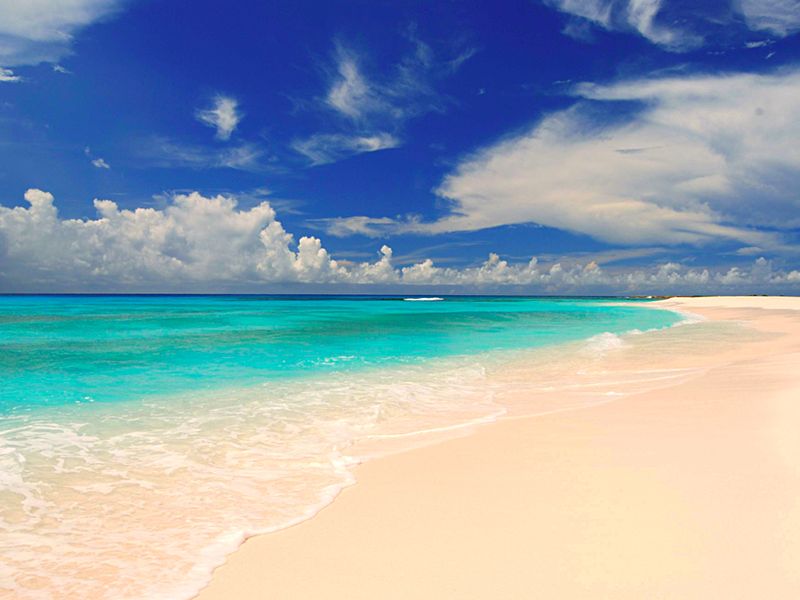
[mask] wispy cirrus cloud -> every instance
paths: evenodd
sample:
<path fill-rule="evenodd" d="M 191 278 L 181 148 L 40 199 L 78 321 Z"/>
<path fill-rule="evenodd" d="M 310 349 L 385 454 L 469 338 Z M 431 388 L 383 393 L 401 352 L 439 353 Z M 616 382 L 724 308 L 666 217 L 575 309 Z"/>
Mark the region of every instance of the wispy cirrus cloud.
<path fill-rule="evenodd" d="M 265 154 L 264 149 L 259 145 L 252 143 L 242 143 L 238 145 L 221 148 L 189 144 L 177 141 L 169 137 L 156 135 L 140 141 L 134 149 L 135 154 L 147 165 L 164 168 L 186 168 L 195 169 L 218 168 L 227 168 L 246 171 L 257 171 L 265 168 L 262 159 Z"/>
<path fill-rule="evenodd" d="M 323 105 L 341 116 L 354 122 L 375 126 L 385 125 L 387 120 L 406 120 L 428 112 L 440 112 L 445 110 L 448 101 L 434 89 L 434 82 L 459 66 L 450 61 L 437 60 L 431 47 L 413 34 L 408 35 L 412 50 L 404 55 L 399 62 L 386 70 L 384 75 L 375 74 L 369 78 L 364 72 L 365 58 L 337 43 L 334 54 L 335 69 L 330 78 L 328 91 L 322 101 Z M 472 53 L 469 51 L 458 59 L 462 62 Z"/>
<path fill-rule="evenodd" d="M 340 47 L 336 49 L 339 56 L 337 62 L 337 70 L 338 76 L 331 86 L 324 100 L 329 107 L 350 118 L 355 119 L 362 118 L 365 112 L 373 110 L 381 104 L 379 97 L 373 90 L 362 74 L 355 57 L 345 52 Z"/>
<path fill-rule="evenodd" d="M 315 108 L 336 117 L 332 130 L 319 132 L 295 140 L 291 146 L 310 160 L 312 165 L 325 164 L 357 154 L 397 147 L 402 143 L 402 134 L 405 124 L 410 120 L 430 112 L 444 112 L 451 100 L 436 90 L 436 83 L 454 72 L 474 53 L 474 49 L 468 49 L 449 59 L 438 58 L 431 47 L 419 39 L 412 29 L 407 35 L 411 48 L 396 64 L 386 68 L 367 69 L 368 62 L 366 57 L 341 44 L 336 44 L 328 72 L 326 92 L 313 103 Z"/>
<path fill-rule="evenodd" d="M 578 24 L 582 21 L 610 31 L 623 31 L 637 33 L 651 42 L 672 51 L 683 51 L 695 48 L 702 44 L 703 38 L 695 32 L 664 23 L 660 18 L 662 7 L 662 0 L 543 0 L 547 4 L 579 21 L 568 23 L 565 33 L 577 32 L 579 38 L 586 39 L 585 32 Z"/>
<path fill-rule="evenodd" d="M 796 0 L 739 0 L 738 7 L 751 30 L 765 31 L 780 37 L 785 37 L 800 31 L 800 1 Z"/>
<path fill-rule="evenodd" d="M 347 237 L 358 235 L 375 238 L 384 237 L 384 235 L 398 232 L 398 222 L 395 218 L 385 217 L 351 216 L 353 217 L 342 217 L 322 218 L 310 220 L 308 224 L 313 228 L 318 228 L 335 237 Z"/>
<path fill-rule="evenodd" d="M 549 114 L 527 131 L 486 147 L 463 160 L 435 191 L 449 206 L 448 215 L 426 223 L 413 216 L 395 218 L 345 217 L 327 222 L 328 231 L 337 235 L 356 234 L 378 236 L 400 233 L 434 234 L 485 229 L 510 224 L 535 223 L 626 246 L 730 243 L 784 252 L 798 246 L 792 232 L 800 226 L 800 154 L 795 141 L 800 137 L 800 70 L 794 69 L 763 75 L 741 74 L 624 80 L 606 85 L 582 84 L 572 90 L 579 100 L 570 108 Z"/>
<path fill-rule="evenodd" d="M 397 147 L 401 142 L 393 135 L 383 132 L 379 132 L 371 135 L 321 134 L 316 134 L 304 139 L 296 140 L 292 143 L 292 148 L 309 159 L 312 166 L 320 165 L 334 162 L 355 154 L 378 151 Z"/>
<path fill-rule="evenodd" d="M 0 3 L 0 65 L 7 66 L 33 65 L 43 62 L 55 62 L 69 54 L 74 35 L 82 28 L 115 14 L 123 5 L 123 0 L 5 0 Z"/>
<path fill-rule="evenodd" d="M 684 52 L 698 48 L 716 37 L 728 38 L 737 29 L 768 32 L 779 37 L 790 35 L 800 30 L 800 0 L 735 0 L 707 5 L 687 3 L 673 3 L 662 0 L 541 0 L 546 4 L 570 16 L 570 20 L 565 27 L 564 33 L 585 41 L 590 40 L 591 36 L 587 34 L 586 24 L 608 31 L 628 32 L 639 35 L 652 43 L 672 52 Z"/>
<path fill-rule="evenodd" d="M 218 95 L 214 99 L 211 107 L 204 109 L 198 109 L 195 114 L 198 121 L 216 130 L 215 137 L 220 140 L 228 141 L 244 115 L 239 111 L 238 101 L 234 98 L 223 95 Z"/>

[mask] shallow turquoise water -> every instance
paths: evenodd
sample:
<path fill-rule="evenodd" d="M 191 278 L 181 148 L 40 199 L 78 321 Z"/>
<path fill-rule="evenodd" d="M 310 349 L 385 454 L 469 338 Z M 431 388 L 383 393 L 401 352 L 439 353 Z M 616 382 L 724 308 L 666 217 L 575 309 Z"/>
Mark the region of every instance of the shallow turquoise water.
<path fill-rule="evenodd" d="M 313 515 L 354 479 L 349 467 L 366 457 L 414 445 L 417 436 L 494 420 L 507 411 L 496 395 L 523 388 L 533 394 L 561 385 L 570 390 L 583 368 L 623 342 L 613 334 L 668 327 L 682 318 L 674 313 L 601 299 L 456 297 L 428 303 L 381 297 L 155 296 L 0 296 L 0 597 L 49 600 L 56 597 L 167 600 L 192 599 L 218 565 L 250 534 L 283 528 Z M 522 360 L 529 368 L 522 383 L 495 376 L 506 364 Z M 590 384 L 576 402 L 596 402 L 598 392 Z M 558 395 L 547 410 L 576 406 Z M 557 344 L 578 341 L 566 353 Z"/>
<path fill-rule="evenodd" d="M 171 296 L 0 296 L 0 412 L 16 412 L 38 406 L 120 401 L 266 382 L 326 372 L 394 365 L 441 357 L 540 346 L 586 338 L 599 333 L 658 328 L 672 325 L 679 317 L 671 312 L 648 310 L 632 305 L 610 305 L 608 299 L 576 299 L 469 297 L 451 297 L 435 302 L 409 302 L 399 298 L 373 297 Z"/>

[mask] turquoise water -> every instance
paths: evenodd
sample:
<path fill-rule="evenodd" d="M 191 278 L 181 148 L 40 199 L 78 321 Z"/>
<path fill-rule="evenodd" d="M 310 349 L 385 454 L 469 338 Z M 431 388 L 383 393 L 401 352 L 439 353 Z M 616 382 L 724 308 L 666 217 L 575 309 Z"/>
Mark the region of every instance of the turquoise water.
<path fill-rule="evenodd" d="M 619 333 L 633 329 L 649 329 L 670 326 L 679 317 L 666 311 L 642 310 L 635 306 L 609 306 L 608 299 L 470 298 L 456 297 L 437 302 L 406 302 L 402 298 L 344 297 L 196 296 L 186 297 L 130 296 L 0 296 L 0 412 L 18 411 L 37 406 L 126 400 L 234 385 L 248 385 L 282 378 L 419 361 L 430 358 L 546 345 L 584 338 L 603 332 Z"/>
<path fill-rule="evenodd" d="M 426 437 L 497 419 L 509 409 L 497 400 L 509 391 L 525 399 L 547 397 L 542 410 L 563 410 L 607 399 L 584 367 L 625 342 L 615 334 L 668 327 L 682 318 L 674 313 L 606 299 L 457 297 L 415 302 L 383 297 L 157 296 L 0 296 L 0 599 L 87 598 L 173 600 L 192 597 L 208 580 L 211 573 L 248 535 L 280 529 L 312 516 L 353 480 L 351 465 L 372 456 L 413 446 Z M 512 379 L 504 370 L 509 363 L 525 367 Z M 615 395 L 620 384 L 615 373 L 605 390 Z"/>

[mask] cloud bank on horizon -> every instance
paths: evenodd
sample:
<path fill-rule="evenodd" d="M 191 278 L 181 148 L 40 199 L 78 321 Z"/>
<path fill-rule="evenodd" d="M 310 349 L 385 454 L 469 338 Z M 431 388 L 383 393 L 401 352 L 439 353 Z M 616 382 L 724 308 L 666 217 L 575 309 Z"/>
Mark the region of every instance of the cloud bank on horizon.
<path fill-rule="evenodd" d="M 364 30 L 360 20 L 328 12 L 323 4 L 304 0 L 306 20 L 254 3 L 219 15 L 203 2 L 173 15 L 134 0 L 0 0 L 0 291 L 230 291 L 435 289 L 551 293 L 800 292 L 800 0 L 733 0 L 726 2 L 669 3 L 662 0 L 536 0 L 523 9 L 502 3 L 422 11 L 352 1 L 375 26 Z M 265 186 L 275 193 L 256 199 L 241 191 Z M 132 33 L 147 28 L 153 44 Z"/>
<path fill-rule="evenodd" d="M 24 196 L 29 207 L 0 208 L 0 228 L 4 243 L 4 266 L 0 272 L 0 283 L 11 288 L 34 291 L 57 289 L 69 291 L 106 290 L 140 291 L 209 289 L 202 286 L 233 285 L 233 289 L 248 290 L 259 284 L 309 283 L 391 286 L 453 286 L 488 290 L 509 286 L 535 286 L 549 293 L 564 293 L 584 289 L 658 293 L 666 288 L 689 290 L 710 285 L 733 290 L 756 283 L 778 289 L 800 283 L 800 271 L 778 272 L 761 256 L 746 270 L 735 267 L 714 274 L 707 269 L 688 269 L 676 263 L 663 263 L 650 270 L 639 269 L 621 273 L 607 272 L 593 260 L 565 268 L 558 262 L 543 267 L 534 256 L 526 263 L 511 265 L 493 252 L 482 265 L 460 269 L 436 266 L 430 258 L 401 268 L 394 265 L 392 248 L 382 245 L 377 261 L 356 263 L 333 259 L 317 237 L 303 236 L 295 243 L 294 236 L 285 230 L 268 201 L 245 210 L 239 209 L 235 198 L 223 196 L 208 198 L 196 193 L 174 195 L 164 209 L 143 208 L 122 211 L 112 200 L 94 200 L 97 219 L 60 219 L 52 194 L 31 188 Z"/>

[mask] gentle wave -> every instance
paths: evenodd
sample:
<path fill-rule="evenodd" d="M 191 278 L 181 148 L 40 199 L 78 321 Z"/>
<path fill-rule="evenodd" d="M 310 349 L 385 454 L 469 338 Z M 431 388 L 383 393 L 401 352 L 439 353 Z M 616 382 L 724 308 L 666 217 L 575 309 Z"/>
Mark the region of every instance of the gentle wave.
<path fill-rule="evenodd" d="M 338 374 L 220 393 L 158 399 L 140 403 L 62 409 L 7 419 L 0 438 L 0 485 L 6 494 L 0 506 L 0 555 L 5 556 L 0 588 L 18 598 L 49 599 L 56 588 L 66 597 L 89 597 L 170 599 L 190 597 L 207 582 L 212 570 L 248 536 L 283 528 L 312 516 L 353 480 L 350 467 L 376 448 L 360 451 L 354 447 L 361 441 L 409 438 L 405 446 L 414 445 L 413 435 L 419 431 L 442 432 L 453 426 L 491 420 L 503 412 L 484 391 L 485 368 L 474 361 L 450 361 L 433 368 L 409 367 L 376 371 L 361 375 Z"/>
<path fill-rule="evenodd" d="M 409 302 L 426 302 L 443 301 L 445 298 L 437 297 L 409 297 L 402 300 Z"/>
<path fill-rule="evenodd" d="M 606 332 L 593 336 L 586 341 L 586 348 L 589 352 L 602 353 L 621 348 L 624 344 L 623 338 L 616 334 L 609 332 Z"/>

